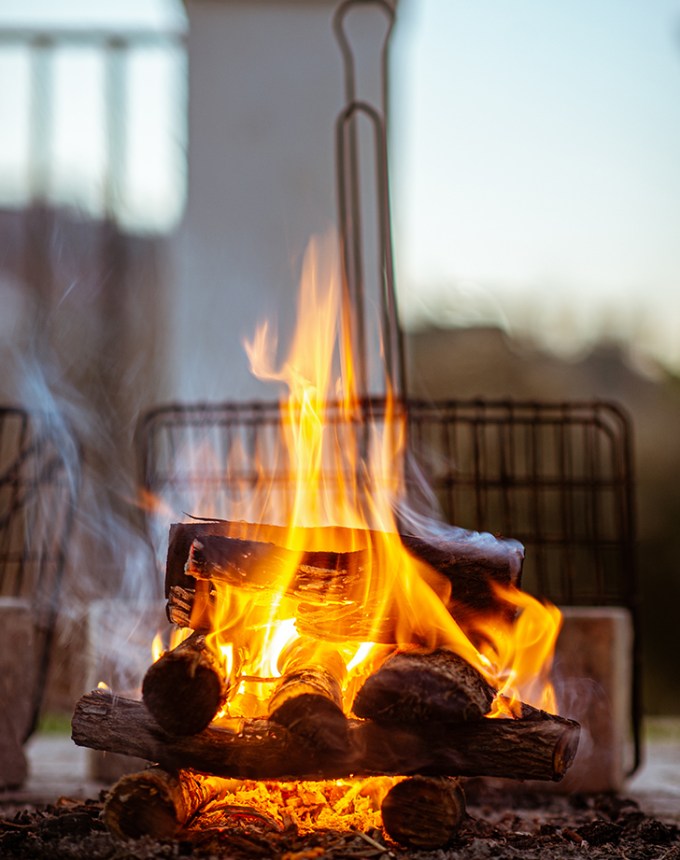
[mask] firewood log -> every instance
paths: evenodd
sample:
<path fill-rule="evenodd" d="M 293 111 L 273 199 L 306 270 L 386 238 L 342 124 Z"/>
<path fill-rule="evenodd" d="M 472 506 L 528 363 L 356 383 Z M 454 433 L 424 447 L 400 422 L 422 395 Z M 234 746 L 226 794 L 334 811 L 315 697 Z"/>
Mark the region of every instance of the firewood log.
<path fill-rule="evenodd" d="M 342 704 L 342 682 L 346 672 L 344 663 L 338 653 L 321 642 L 298 639 L 282 659 L 284 674 L 268 703 L 269 719 L 285 727 L 308 742 L 315 749 L 337 753 L 346 749 L 348 745 L 348 730 Z"/>
<path fill-rule="evenodd" d="M 451 777 L 432 777 L 414 776 L 396 783 L 389 791 L 383 800 L 381 810 L 384 829 L 393 841 L 411 848 L 425 850 L 440 848 L 448 844 L 458 828 L 465 814 L 465 796 L 459 781 Z"/>
<path fill-rule="evenodd" d="M 500 610 L 509 611 L 499 602 L 493 584 L 519 586 L 524 553 L 522 545 L 517 541 L 439 524 L 436 532 L 423 536 L 401 533 L 400 540 L 411 555 L 429 565 L 451 583 L 450 610 L 459 623 L 463 625 L 480 614 Z M 196 583 L 185 569 L 194 539 L 203 542 L 212 537 L 223 537 L 246 542 L 257 546 L 257 542 L 274 545 L 284 553 L 290 550 L 286 543 L 289 538 L 289 530 L 277 526 L 215 520 L 173 524 L 170 529 L 165 581 L 166 597 L 174 584 L 190 590 Z M 350 587 L 356 582 L 355 571 L 365 560 L 361 551 L 370 548 L 378 539 L 375 532 L 327 527 L 318 529 L 296 529 L 296 550 L 302 550 L 323 569 L 323 558 L 336 557 L 338 576 L 326 576 L 326 589 L 340 602 L 343 587 Z M 308 588 L 305 596 L 301 595 L 308 603 L 313 602 Z M 219 541 L 211 546 L 219 547 Z"/>
<path fill-rule="evenodd" d="M 299 599 L 298 628 L 303 635 L 337 641 L 370 641 L 397 644 L 397 607 L 383 607 L 377 617 L 364 591 L 366 566 L 365 550 L 378 540 L 375 532 L 330 527 L 296 531 L 296 540 L 308 548 L 300 555 L 274 543 L 288 540 L 288 531 L 282 527 L 220 521 L 177 523 L 171 526 L 165 579 L 168 617 L 174 622 L 203 630 L 210 630 L 211 604 L 210 585 L 201 578 L 250 587 L 268 587 L 281 567 L 292 564 L 295 570 L 285 590 Z M 447 585 L 441 600 L 472 642 L 479 645 L 478 619 L 495 614 L 513 619 L 516 609 L 498 597 L 495 584 L 519 586 L 523 553 L 520 543 L 441 525 L 437 534 L 425 538 L 412 535 L 398 536 L 409 553 L 432 568 Z M 425 645 L 414 633 L 414 645 Z"/>
<path fill-rule="evenodd" d="M 353 590 L 363 577 L 367 562 L 367 555 L 364 551 L 346 552 L 328 552 L 294 551 L 268 543 L 237 539 L 216 535 L 204 535 L 192 542 L 184 572 L 191 577 L 249 589 L 277 589 L 297 598 L 323 605 L 346 602 L 351 596 Z"/>
<path fill-rule="evenodd" d="M 233 781 L 203 775 L 191 770 L 181 770 L 173 775 L 157 767 L 152 767 L 143 771 L 123 776 L 110 790 L 105 801 L 102 818 L 109 830 L 116 836 L 122 839 L 138 838 L 146 835 L 154 839 L 171 839 L 188 824 L 196 814 L 214 801 L 219 801 L 228 791 L 233 789 Z"/>
<path fill-rule="evenodd" d="M 205 635 L 201 633 L 194 633 L 173 650 L 167 652 L 148 669 L 143 681 L 142 692 L 144 704 L 159 725 L 167 732 L 178 735 L 190 735 L 201 731 L 210 723 L 226 699 L 227 685 L 220 660 L 207 643 Z"/>
<path fill-rule="evenodd" d="M 448 776 L 486 776 L 557 781 L 563 777 L 574 759 L 578 745 L 579 727 L 576 722 L 532 709 L 525 719 L 482 719 L 445 725 L 440 732 L 431 727 L 417 735 L 414 727 L 384 727 L 372 721 L 348 720 L 348 748 L 334 755 L 313 750 L 307 742 L 278 724 L 261 720 L 243 721 L 237 732 L 214 724 L 194 736 L 171 735 L 161 729 L 141 702 L 112 696 L 108 691 L 96 690 L 79 699 L 72 721 L 72 738 L 77 745 L 145 758 L 170 771 L 188 768 L 226 778 L 257 779 L 328 779 L 385 774 Z"/>
<path fill-rule="evenodd" d="M 371 719 L 383 724 L 399 724 L 448 723 L 482 718 L 489 711 L 495 692 L 478 671 L 454 652 L 441 649 L 430 653 L 410 652 L 399 652 L 388 658 L 365 682 L 356 696 L 352 711 L 358 716 Z"/>

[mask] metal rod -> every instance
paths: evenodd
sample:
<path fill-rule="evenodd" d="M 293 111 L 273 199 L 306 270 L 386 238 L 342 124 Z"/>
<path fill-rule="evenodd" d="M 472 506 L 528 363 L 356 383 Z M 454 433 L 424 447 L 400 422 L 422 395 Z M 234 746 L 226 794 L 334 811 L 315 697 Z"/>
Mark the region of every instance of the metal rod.
<path fill-rule="evenodd" d="M 376 209 L 377 215 L 381 319 L 380 324 L 385 360 L 386 387 L 403 400 L 406 396 L 406 386 L 403 343 L 403 337 L 399 323 L 394 274 L 387 152 L 386 116 L 388 103 L 388 46 L 395 19 L 394 7 L 386 0 L 345 0 L 336 10 L 333 23 L 335 33 L 343 57 L 346 106 L 336 121 L 336 155 L 338 210 L 343 262 L 343 283 L 347 299 L 346 322 L 351 333 L 360 395 L 369 395 L 366 345 L 367 339 L 362 228 L 360 162 L 358 138 L 358 120 L 361 115 L 371 123 L 374 140 L 376 183 Z M 386 14 L 388 25 L 380 50 L 381 84 L 380 104 L 374 105 L 357 99 L 355 56 L 345 29 L 346 16 L 355 8 L 374 6 Z"/>

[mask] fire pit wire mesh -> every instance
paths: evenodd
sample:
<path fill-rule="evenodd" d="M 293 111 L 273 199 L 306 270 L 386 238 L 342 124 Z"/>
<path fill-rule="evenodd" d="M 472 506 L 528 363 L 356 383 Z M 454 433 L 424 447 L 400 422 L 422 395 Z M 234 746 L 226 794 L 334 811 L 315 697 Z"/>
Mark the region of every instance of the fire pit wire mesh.
<path fill-rule="evenodd" d="M 407 484 L 414 498 L 418 495 L 420 474 L 437 498 L 443 518 L 454 525 L 519 539 L 527 548 L 522 580 L 524 590 L 560 605 L 623 606 L 631 612 L 634 630 L 632 721 L 636 767 L 639 761 L 640 703 L 639 628 L 636 585 L 634 498 L 630 423 L 617 405 L 603 402 L 530 402 L 474 399 L 429 403 L 409 399 L 406 407 L 409 447 L 416 469 L 407 469 Z M 266 471 L 273 483 L 269 498 L 284 517 L 292 477 L 280 467 L 281 423 L 284 419 L 276 402 L 227 402 L 218 404 L 174 404 L 155 409 L 141 419 L 136 437 L 141 485 L 163 501 L 175 512 L 231 519 Z M 385 400 L 375 398 L 364 401 L 362 433 L 385 421 Z M 326 417 L 340 434 L 348 429 L 336 404 L 328 404 Z M 161 565 L 167 534 L 161 531 L 155 536 Z"/>

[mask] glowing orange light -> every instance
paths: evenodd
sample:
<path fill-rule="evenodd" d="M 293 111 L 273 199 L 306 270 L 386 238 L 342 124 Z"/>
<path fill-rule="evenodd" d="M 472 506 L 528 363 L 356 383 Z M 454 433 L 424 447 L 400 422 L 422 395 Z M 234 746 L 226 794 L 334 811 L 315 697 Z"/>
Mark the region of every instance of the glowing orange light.
<path fill-rule="evenodd" d="M 472 633 L 463 631 L 447 610 L 448 581 L 404 549 L 394 515 L 396 503 L 404 499 L 404 416 L 388 390 L 384 419 L 380 424 L 363 425 L 348 332 L 344 328 L 339 270 L 335 253 L 323 253 L 319 243 L 312 243 L 304 260 L 298 306 L 298 322 L 287 357 L 277 364 L 277 334 L 265 322 L 245 346 L 253 373 L 260 379 L 285 387 L 276 472 L 292 478 L 284 493 L 272 480 L 271 463 L 255 463 L 261 479 L 245 499 L 238 500 L 232 519 L 265 524 L 246 535 L 249 539 L 268 541 L 291 550 L 288 562 L 266 591 L 213 583 L 211 646 L 223 657 L 229 689 L 228 713 L 234 716 L 260 716 L 291 648 L 299 646 L 304 653 L 312 653 L 300 628 L 301 599 L 290 589 L 304 550 L 320 549 L 339 552 L 363 551 L 365 562 L 360 579 L 328 612 L 319 608 L 325 642 L 332 645 L 317 648 L 319 659 L 332 661 L 342 678 L 345 710 L 349 712 L 358 685 L 396 648 L 417 646 L 425 649 L 450 648 L 476 667 L 499 692 L 491 716 L 514 716 L 520 700 L 554 711 L 554 697 L 549 679 L 552 652 L 560 623 L 558 610 L 542 605 L 515 588 L 498 589 L 498 601 L 513 611 L 478 620 Z M 343 634 L 342 618 L 353 611 L 359 633 L 352 639 Z M 245 453 L 236 444 L 228 454 L 229 468 L 237 468 Z M 244 537 L 245 524 L 236 522 L 226 536 Z M 326 405 L 337 403 L 332 421 Z"/>

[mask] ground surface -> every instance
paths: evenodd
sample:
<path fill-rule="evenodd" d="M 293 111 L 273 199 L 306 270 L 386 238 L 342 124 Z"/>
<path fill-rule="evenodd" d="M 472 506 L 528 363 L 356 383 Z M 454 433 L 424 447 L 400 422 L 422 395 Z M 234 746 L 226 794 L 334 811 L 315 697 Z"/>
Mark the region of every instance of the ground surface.
<path fill-rule="evenodd" d="M 76 748 L 65 735 L 38 735 L 30 742 L 31 778 L 22 791 L 0 795 L 0 858 L 98 860 L 125 860 L 131 858 L 166 858 L 188 856 L 208 858 L 281 858 L 285 860 L 313 860 L 317 858 L 378 859 L 410 857 L 432 860 L 479 860 L 483 858 L 537 858 L 621 858 L 625 860 L 680 860 L 680 721 L 658 721 L 649 725 L 645 764 L 620 796 L 561 796 L 553 793 L 529 794 L 517 792 L 514 785 L 493 786 L 477 781 L 467 781 L 468 816 L 447 849 L 424 852 L 397 847 L 377 827 L 365 833 L 329 829 L 302 835 L 295 826 L 238 816 L 224 821 L 221 826 L 166 843 L 152 841 L 120 842 L 111 837 L 99 819 L 103 796 L 102 785 L 87 779 L 88 751 Z"/>

